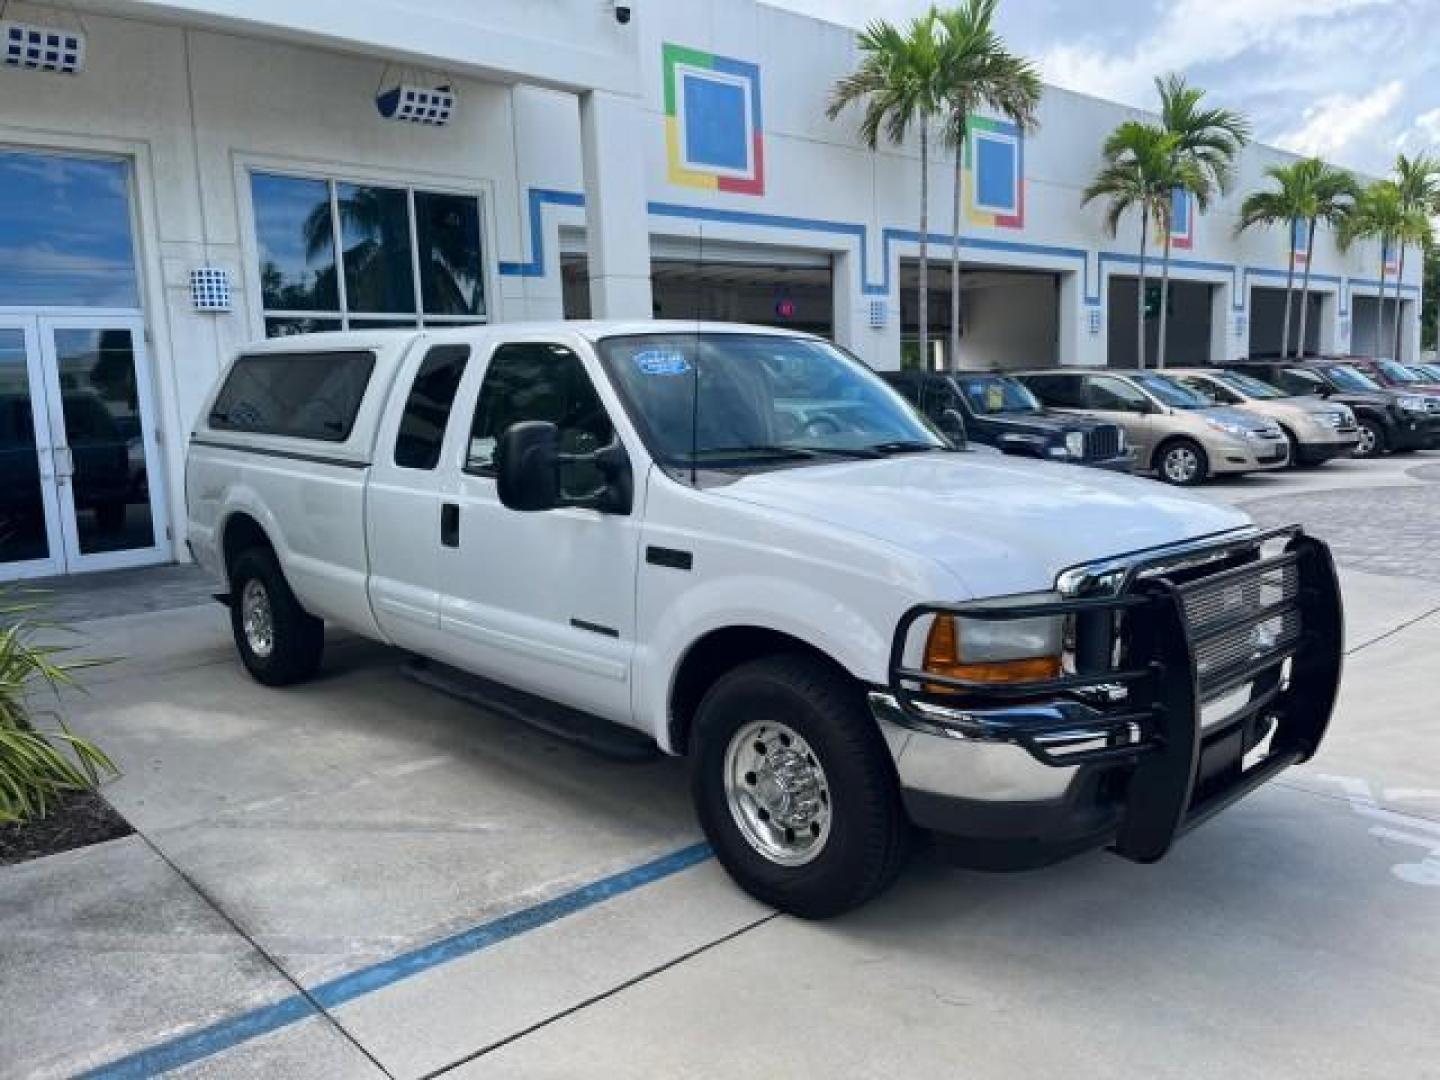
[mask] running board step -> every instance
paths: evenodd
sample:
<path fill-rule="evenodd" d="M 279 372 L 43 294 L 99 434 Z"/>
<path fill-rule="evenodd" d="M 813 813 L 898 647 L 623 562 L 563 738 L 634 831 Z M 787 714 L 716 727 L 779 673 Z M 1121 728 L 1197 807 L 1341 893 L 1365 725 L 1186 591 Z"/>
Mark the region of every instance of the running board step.
<path fill-rule="evenodd" d="M 543 732 L 611 760 L 632 763 L 651 761 L 663 756 L 655 742 L 641 733 L 595 716 L 557 704 L 425 658 L 415 657 L 403 664 L 403 673 L 418 683 L 457 699 L 524 723 Z"/>

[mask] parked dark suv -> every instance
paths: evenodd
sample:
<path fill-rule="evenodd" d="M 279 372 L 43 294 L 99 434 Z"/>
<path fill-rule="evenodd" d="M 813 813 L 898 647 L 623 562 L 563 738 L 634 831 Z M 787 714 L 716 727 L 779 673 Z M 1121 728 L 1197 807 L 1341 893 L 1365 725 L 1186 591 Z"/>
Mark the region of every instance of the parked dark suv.
<path fill-rule="evenodd" d="M 1249 360 L 1233 362 L 1229 367 L 1268 382 L 1292 394 L 1315 394 L 1346 405 L 1356 414 L 1360 430 L 1360 442 L 1355 455 L 1362 457 L 1377 457 L 1388 453 L 1440 448 L 1440 398 L 1386 389 L 1349 364 L 1337 360 L 1315 359 L 1305 361 Z"/>
<path fill-rule="evenodd" d="M 1362 372 L 1382 387 L 1387 389 L 1431 395 L 1440 394 L 1440 383 L 1410 366 L 1400 364 L 1393 360 L 1362 357 L 1346 357 L 1345 362 Z"/>
<path fill-rule="evenodd" d="M 963 421 L 966 437 L 973 442 L 994 447 L 1004 453 L 1127 472 L 1132 470 L 1133 458 L 1119 425 L 1048 411 L 1029 389 L 1017 380 L 1001 374 L 963 371 L 951 373 L 884 372 L 880 375 L 945 432 L 953 433 L 955 413 Z"/>

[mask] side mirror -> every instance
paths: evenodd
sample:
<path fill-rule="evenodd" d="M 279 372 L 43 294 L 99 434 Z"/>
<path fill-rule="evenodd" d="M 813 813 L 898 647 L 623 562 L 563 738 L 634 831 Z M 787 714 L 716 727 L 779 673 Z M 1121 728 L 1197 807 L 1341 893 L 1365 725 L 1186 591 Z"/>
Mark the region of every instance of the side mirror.
<path fill-rule="evenodd" d="M 951 408 L 943 411 L 940 418 L 939 427 L 942 433 L 959 449 L 963 449 L 967 443 L 967 431 L 964 417 L 958 410 Z"/>
<path fill-rule="evenodd" d="M 617 439 L 608 446 L 588 454 L 565 454 L 559 450 L 559 431 L 555 424 L 542 421 L 523 421 L 512 425 L 503 432 L 496 445 L 497 495 L 505 508 L 522 512 L 540 512 L 562 507 L 595 509 L 603 513 L 629 514 L 633 502 L 633 482 L 628 456 Z M 560 481 L 563 466 L 590 466 L 599 474 L 600 482 L 592 491 L 579 496 L 566 494 Z"/>

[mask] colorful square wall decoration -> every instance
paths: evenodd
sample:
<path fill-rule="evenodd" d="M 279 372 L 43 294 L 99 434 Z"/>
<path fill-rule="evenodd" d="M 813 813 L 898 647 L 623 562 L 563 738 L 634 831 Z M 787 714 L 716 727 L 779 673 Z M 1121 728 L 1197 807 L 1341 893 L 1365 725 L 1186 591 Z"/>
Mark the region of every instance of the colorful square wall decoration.
<path fill-rule="evenodd" d="M 758 65 L 666 42 L 663 48 L 664 99 L 668 178 L 673 184 L 731 193 L 758 195 L 764 194 L 764 149 L 760 75 Z"/>
<path fill-rule="evenodd" d="M 966 217 L 971 224 L 999 228 L 1020 229 L 1024 227 L 1025 197 L 1024 138 L 1015 125 L 1004 121 L 985 118 L 972 118 L 970 122 L 963 165 L 966 175 Z"/>
<path fill-rule="evenodd" d="M 1193 197 L 1186 191 L 1176 189 L 1172 194 L 1171 225 L 1171 248 L 1188 250 L 1193 247 L 1195 224 L 1195 207 Z"/>

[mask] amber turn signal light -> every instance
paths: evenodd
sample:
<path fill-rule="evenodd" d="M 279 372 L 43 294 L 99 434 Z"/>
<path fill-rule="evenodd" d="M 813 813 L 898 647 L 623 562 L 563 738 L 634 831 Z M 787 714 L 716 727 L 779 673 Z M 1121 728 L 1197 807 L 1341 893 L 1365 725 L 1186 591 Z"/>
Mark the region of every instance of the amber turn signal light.
<path fill-rule="evenodd" d="M 1062 672 L 1060 656 L 1045 656 L 967 663 L 960 660 L 960 631 L 956 618 L 948 615 L 937 615 L 927 636 L 924 658 L 924 669 L 927 673 L 975 682 L 1018 683 L 1041 681 L 1059 677 Z M 944 692 L 949 688 L 939 685 L 930 685 L 925 688 L 933 692 Z"/>

